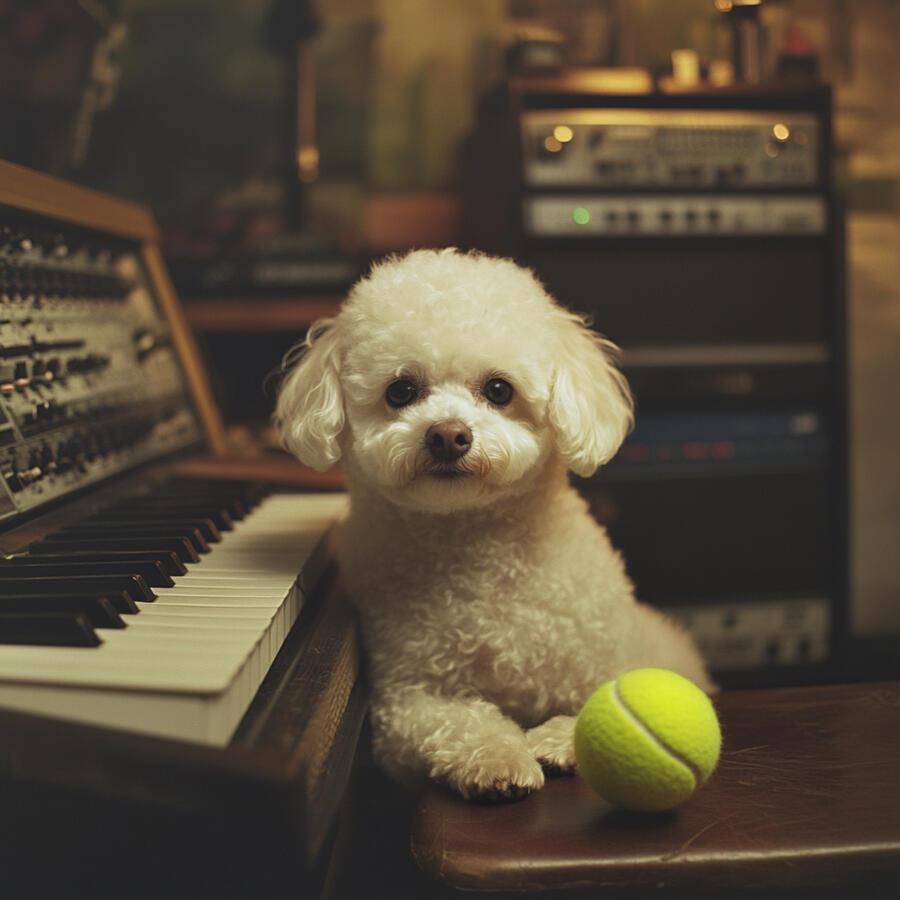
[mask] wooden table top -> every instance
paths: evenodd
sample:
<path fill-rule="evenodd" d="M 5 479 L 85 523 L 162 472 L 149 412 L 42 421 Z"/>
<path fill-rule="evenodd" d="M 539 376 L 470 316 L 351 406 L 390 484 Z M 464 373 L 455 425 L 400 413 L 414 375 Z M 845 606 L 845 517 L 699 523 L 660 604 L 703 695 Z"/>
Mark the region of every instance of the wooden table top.
<path fill-rule="evenodd" d="M 705 787 L 674 812 L 658 814 L 631 814 L 616 810 L 592 793 L 580 777 L 551 777 L 544 789 L 518 803 L 495 806 L 470 804 L 436 787 L 424 796 L 412 837 L 412 851 L 421 868 L 453 896 L 453 890 L 537 892 L 543 897 L 656 896 L 724 896 L 723 891 L 756 896 L 882 896 L 879 885 L 895 884 L 900 868 L 900 683 L 883 683 L 723 693 L 715 701 L 723 727 L 724 743 L 719 767 Z"/>

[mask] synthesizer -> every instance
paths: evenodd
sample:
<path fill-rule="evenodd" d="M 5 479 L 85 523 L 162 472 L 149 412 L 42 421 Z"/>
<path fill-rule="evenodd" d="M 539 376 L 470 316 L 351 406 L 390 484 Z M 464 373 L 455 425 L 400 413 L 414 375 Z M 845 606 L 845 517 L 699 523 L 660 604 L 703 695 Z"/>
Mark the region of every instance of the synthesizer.
<path fill-rule="evenodd" d="M 178 450 L 201 445 L 204 434 L 161 300 L 151 285 L 149 267 L 159 259 L 142 258 L 141 232 L 153 234 L 153 224 L 143 220 L 133 237 L 111 236 L 79 224 L 48 219 L 33 212 L 0 206 L 0 428 L 0 523 L 8 522 L 77 490 Z M 14 186 L 18 175 L 11 167 L 6 178 Z"/>
<path fill-rule="evenodd" d="M 316 886 L 331 858 L 333 838 L 366 706 L 359 670 L 355 624 L 333 564 L 334 527 L 347 501 L 341 492 L 308 492 L 248 477 L 182 474 L 225 450 L 224 429 L 204 368 L 164 268 L 153 217 L 143 208 L 16 166 L 0 162 L 0 867 L 11 896 L 48 896 L 64 888 L 69 895 L 121 896 L 121 869 L 95 852 L 95 835 L 102 833 L 113 858 L 139 840 L 145 851 L 171 861 L 171 868 L 145 873 L 127 896 L 180 896 L 214 888 L 217 896 L 260 896 Z M 48 841 L 59 848 L 58 866 L 40 865 Z"/>

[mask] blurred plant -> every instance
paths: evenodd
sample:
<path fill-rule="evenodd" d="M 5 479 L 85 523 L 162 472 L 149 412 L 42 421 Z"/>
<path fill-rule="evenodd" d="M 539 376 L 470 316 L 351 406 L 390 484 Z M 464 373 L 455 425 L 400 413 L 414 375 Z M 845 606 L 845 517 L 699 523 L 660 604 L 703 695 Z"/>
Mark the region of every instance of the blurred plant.
<path fill-rule="evenodd" d="M 0 0 L 0 30 L 5 31 L 9 39 L 21 48 L 37 53 L 42 51 L 48 43 L 57 40 L 83 16 L 82 5 L 78 0 Z"/>

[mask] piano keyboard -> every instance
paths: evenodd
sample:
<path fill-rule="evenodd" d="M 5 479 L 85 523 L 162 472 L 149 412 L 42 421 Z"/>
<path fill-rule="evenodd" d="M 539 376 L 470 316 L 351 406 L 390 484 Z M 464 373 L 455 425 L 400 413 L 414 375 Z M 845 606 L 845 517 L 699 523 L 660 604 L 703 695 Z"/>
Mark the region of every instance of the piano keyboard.
<path fill-rule="evenodd" d="M 314 552 L 347 503 L 343 494 L 272 494 L 247 511 L 257 499 L 251 490 L 243 500 L 219 502 L 220 484 L 172 482 L 167 491 L 144 494 L 62 530 L 31 546 L 27 555 L 0 562 L 0 707 L 184 740 L 222 746 L 229 741 L 302 606 L 304 581 L 316 579 L 322 555 Z"/>

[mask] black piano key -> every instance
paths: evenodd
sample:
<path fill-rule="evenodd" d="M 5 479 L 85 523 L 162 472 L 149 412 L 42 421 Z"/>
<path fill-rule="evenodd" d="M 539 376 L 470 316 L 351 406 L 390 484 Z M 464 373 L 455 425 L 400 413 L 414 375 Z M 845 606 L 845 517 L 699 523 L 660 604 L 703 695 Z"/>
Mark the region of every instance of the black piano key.
<path fill-rule="evenodd" d="M 48 596 L 63 596 L 85 600 L 106 599 L 118 615 L 131 615 L 139 613 L 139 608 L 129 593 L 125 591 L 107 591 L 103 592 L 84 590 L 77 588 L 70 590 L 42 591 L 40 589 L 7 593 L 4 589 L 4 583 L 0 580 L 0 601 L 12 600 L 35 597 L 39 599 Z"/>
<path fill-rule="evenodd" d="M 31 554 L 90 551 L 99 549 L 106 550 L 122 550 L 167 551 L 175 553 L 183 563 L 199 562 L 199 556 L 190 542 L 184 539 L 156 537 L 139 538 L 131 536 L 122 537 L 114 535 L 104 536 L 99 535 L 94 537 L 49 537 L 30 545 L 28 549 Z"/>
<path fill-rule="evenodd" d="M 197 478 L 174 475 L 164 483 L 166 487 L 181 492 L 212 493 L 223 493 L 237 495 L 257 501 L 268 495 L 271 491 L 270 485 L 265 482 L 237 479 L 211 478 Z"/>
<path fill-rule="evenodd" d="M 149 518 L 209 518 L 221 532 L 234 530 L 234 520 L 223 508 L 213 509 L 208 505 L 177 508 L 155 506 L 147 508 L 130 501 L 124 501 L 105 510 L 103 514 L 113 516 L 123 515 L 140 520 L 141 517 Z"/>
<path fill-rule="evenodd" d="M 128 506 L 129 510 L 136 509 L 151 517 L 157 512 L 177 512 L 184 516 L 199 516 L 212 518 L 215 522 L 217 516 L 224 516 L 232 523 L 244 518 L 243 513 L 232 504 L 219 501 L 192 500 L 185 497 L 178 500 L 173 499 L 157 498 L 141 501 Z"/>
<path fill-rule="evenodd" d="M 186 519 L 175 514 L 169 517 L 154 517 L 150 518 L 121 513 L 113 515 L 109 515 L 101 513 L 83 521 L 81 524 L 94 526 L 145 525 L 151 527 L 156 526 L 171 525 L 175 527 L 186 527 L 198 530 L 207 541 L 213 543 L 221 541 L 221 532 L 211 519 Z"/>
<path fill-rule="evenodd" d="M 41 614 L 19 613 L 0 613 L 0 644 L 26 644 L 33 645 L 95 647 L 102 643 L 85 615 L 80 613 L 49 613 Z"/>
<path fill-rule="evenodd" d="M 117 524 L 106 526 L 98 526 L 91 523 L 81 523 L 74 525 L 68 526 L 47 536 L 51 539 L 61 537 L 74 537 L 78 539 L 99 536 L 146 537 L 152 538 L 163 537 L 181 538 L 189 541 L 197 553 L 206 553 L 210 552 L 209 546 L 202 534 L 197 529 L 193 529 L 182 526 L 148 526 L 140 524 L 131 525 Z"/>
<path fill-rule="evenodd" d="M 84 600 L 108 600 L 113 609 L 121 616 L 133 616 L 141 611 L 128 591 L 91 591 L 76 587 L 69 590 L 64 585 L 54 584 L 52 590 L 41 589 L 40 585 L 17 591 L 6 592 L 4 582 L 0 581 L 0 600 L 19 600 L 29 597 L 58 597 L 63 595 Z"/>
<path fill-rule="evenodd" d="M 230 504 L 234 503 L 240 506 L 246 505 L 246 501 L 242 499 L 240 492 L 219 490 L 197 490 L 168 481 L 166 484 L 151 490 L 136 494 L 135 498 L 143 501 L 188 502 L 214 504 Z"/>
<path fill-rule="evenodd" d="M 9 613 L 46 613 L 59 612 L 84 614 L 95 628 L 125 628 L 126 624 L 108 598 L 95 596 L 91 594 L 37 594 L 11 597 L 0 597 L 0 614 Z"/>
<path fill-rule="evenodd" d="M 185 575 L 188 569 L 172 551 L 118 550 L 97 550 L 80 552 L 72 552 L 49 554 L 40 554 L 40 558 L 49 562 L 108 562 L 149 561 L 158 563 L 163 572 L 171 576 Z M 12 560 L 30 557 L 13 556 Z"/>
<path fill-rule="evenodd" d="M 126 504 L 128 510 L 136 509 L 149 513 L 155 510 L 182 511 L 187 514 L 193 514 L 203 516 L 225 513 L 232 521 L 243 519 L 245 515 L 245 507 L 238 502 L 225 499 L 214 499 L 206 500 L 187 497 L 152 497 L 150 498 L 135 498 Z"/>
<path fill-rule="evenodd" d="M 140 610 L 131 592 L 123 590 L 118 591 L 112 590 L 108 590 L 103 593 L 103 598 L 109 601 L 116 612 L 120 615 L 134 615 L 139 614 Z M 70 590 L 70 594 L 75 593 Z M 152 599 L 155 600 L 155 594 Z"/>
<path fill-rule="evenodd" d="M 15 596 L 19 594 L 64 593 L 72 591 L 82 593 L 95 591 L 97 596 L 106 596 L 112 601 L 115 594 L 125 593 L 134 602 L 152 602 L 157 598 L 142 577 L 135 575 L 110 575 L 101 576 L 76 575 L 66 576 L 33 577 L 19 576 L 13 578 L 5 577 L 0 581 L 0 596 Z"/>
<path fill-rule="evenodd" d="M 161 492 L 155 492 L 155 496 L 161 495 L 188 498 L 201 498 L 205 500 L 221 500 L 238 503 L 246 512 L 255 507 L 270 492 L 267 487 L 258 483 L 221 481 L 217 482 L 193 483 L 189 480 L 175 478 L 167 482 Z"/>
<path fill-rule="evenodd" d="M 119 561 L 113 562 L 49 561 L 53 558 L 41 555 L 30 557 L 19 557 L 6 561 L 0 562 L 0 578 L 21 576 L 30 577 L 32 573 L 37 576 L 97 575 L 139 575 L 152 587 L 172 587 L 175 583 L 171 577 L 163 571 L 162 567 L 155 561 Z"/>

